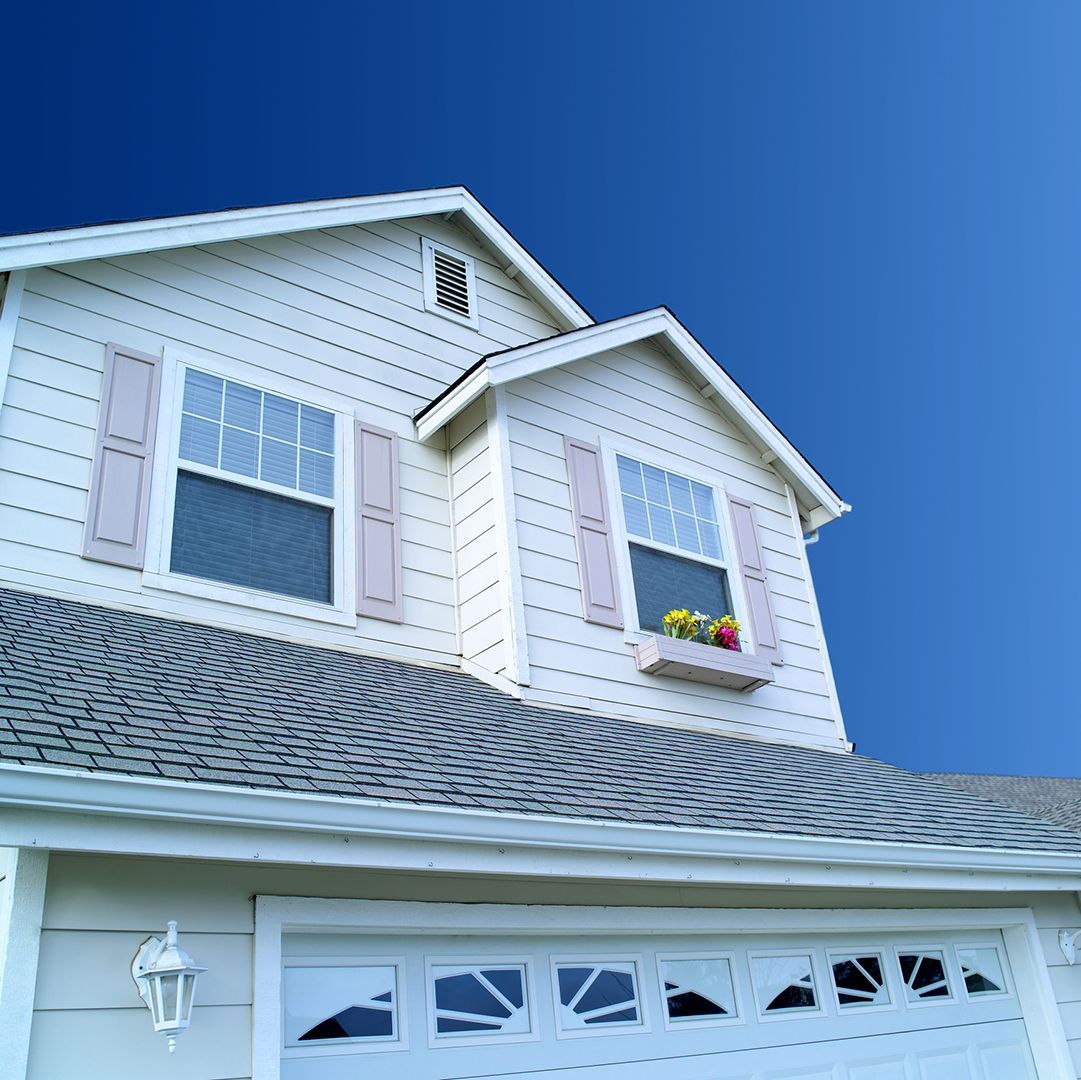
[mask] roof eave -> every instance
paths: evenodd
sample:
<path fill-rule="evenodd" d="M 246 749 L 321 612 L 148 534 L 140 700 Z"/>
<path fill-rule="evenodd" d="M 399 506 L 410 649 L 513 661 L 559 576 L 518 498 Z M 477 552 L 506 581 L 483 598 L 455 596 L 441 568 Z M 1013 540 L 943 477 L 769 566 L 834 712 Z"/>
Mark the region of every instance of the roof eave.
<path fill-rule="evenodd" d="M 471 228 L 524 282 L 530 291 L 566 328 L 591 324 L 591 317 L 468 190 L 460 185 L 442 188 L 228 210 L 164 218 L 156 218 L 0 237 L 0 272 L 23 269 L 301 231 L 359 225 L 377 221 L 461 213 Z"/>
<path fill-rule="evenodd" d="M 766 465 L 772 466 L 792 485 L 809 528 L 815 529 L 842 516 L 851 509 L 743 390 L 706 351 L 667 308 L 660 307 L 544 339 L 488 356 L 415 415 L 418 438 L 428 440 L 488 389 L 612 349 L 657 338 L 682 357 L 702 381 L 694 384 L 705 397 L 719 397 L 724 412 L 748 437 Z"/>

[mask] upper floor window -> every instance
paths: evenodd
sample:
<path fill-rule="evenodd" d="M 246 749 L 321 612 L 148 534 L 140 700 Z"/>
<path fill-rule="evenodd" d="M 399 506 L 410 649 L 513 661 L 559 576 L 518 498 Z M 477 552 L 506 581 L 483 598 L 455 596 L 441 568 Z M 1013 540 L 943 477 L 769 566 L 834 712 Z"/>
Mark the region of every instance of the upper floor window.
<path fill-rule="evenodd" d="M 176 573 L 326 604 L 333 602 L 333 527 L 336 466 L 334 413 L 192 368 L 184 370 L 177 477 L 173 516 L 170 569 Z"/>
<path fill-rule="evenodd" d="M 715 494 L 713 487 L 620 454 L 616 461 L 639 625 L 644 630 L 663 632 L 663 616 L 674 607 L 702 611 L 714 617 L 733 613 Z"/>

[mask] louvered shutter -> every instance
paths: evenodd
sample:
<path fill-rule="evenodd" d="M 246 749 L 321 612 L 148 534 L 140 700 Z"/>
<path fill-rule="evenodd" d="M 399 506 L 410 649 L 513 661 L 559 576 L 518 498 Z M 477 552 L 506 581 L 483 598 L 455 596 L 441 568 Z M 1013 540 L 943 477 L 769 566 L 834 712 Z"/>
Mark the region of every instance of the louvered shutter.
<path fill-rule="evenodd" d="M 401 581 L 400 525 L 397 436 L 391 432 L 357 421 L 355 428 L 357 491 L 357 610 L 360 615 L 396 622 L 403 620 Z"/>
<path fill-rule="evenodd" d="M 110 343 L 106 352 L 103 386 L 84 535 L 83 554 L 85 558 L 142 569 L 144 561 L 151 478 L 161 378 L 161 358 Z"/>
<path fill-rule="evenodd" d="M 567 437 L 565 445 L 582 594 L 583 614 L 586 621 L 622 629 L 623 622 L 609 510 L 600 447 Z"/>
<path fill-rule="evenodd" d="M 762 550 L 754 515 L 753 503 L 730 496 L 728 501 L 734 527 L 740 571 L 743 578 L 757 654 L 771 660 L 775 664 L 782 663 L 779 637 L 777 633 Z"/>

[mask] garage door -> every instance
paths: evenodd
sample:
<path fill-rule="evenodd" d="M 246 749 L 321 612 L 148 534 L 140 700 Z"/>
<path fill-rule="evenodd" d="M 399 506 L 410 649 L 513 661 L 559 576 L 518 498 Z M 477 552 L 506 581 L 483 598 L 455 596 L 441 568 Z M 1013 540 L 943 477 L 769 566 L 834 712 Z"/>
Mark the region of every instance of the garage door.
<path fill-rule="evenodd" d="M 320 933 L 286 934 L 282 941 L 282 1080 L 337 1080 L 385 1077 L 401 1080 L 496 1077 L 650 1080 L 1023 1080 L 1036 1076 L 1000 933 L 983 931 L 969 935 L 769 936 L 502 937 Z"/>

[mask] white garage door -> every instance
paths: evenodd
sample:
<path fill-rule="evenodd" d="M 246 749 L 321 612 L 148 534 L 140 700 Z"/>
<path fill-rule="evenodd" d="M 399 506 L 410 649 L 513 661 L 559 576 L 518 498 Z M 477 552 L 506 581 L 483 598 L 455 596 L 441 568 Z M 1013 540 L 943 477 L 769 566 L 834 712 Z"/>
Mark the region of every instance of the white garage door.
<path fill-rule="evenodd" d="M 282 1080 L 339 1080 L 378 1077 L 412 1080 L 495 1077 L 656 1080 L 1030 1080 L 1035 1072 L 1000 933 L 984 931 L 970 935 L 795 936 L 503 937 L 318 933 L 286 934 L 282 942 Z"/>

